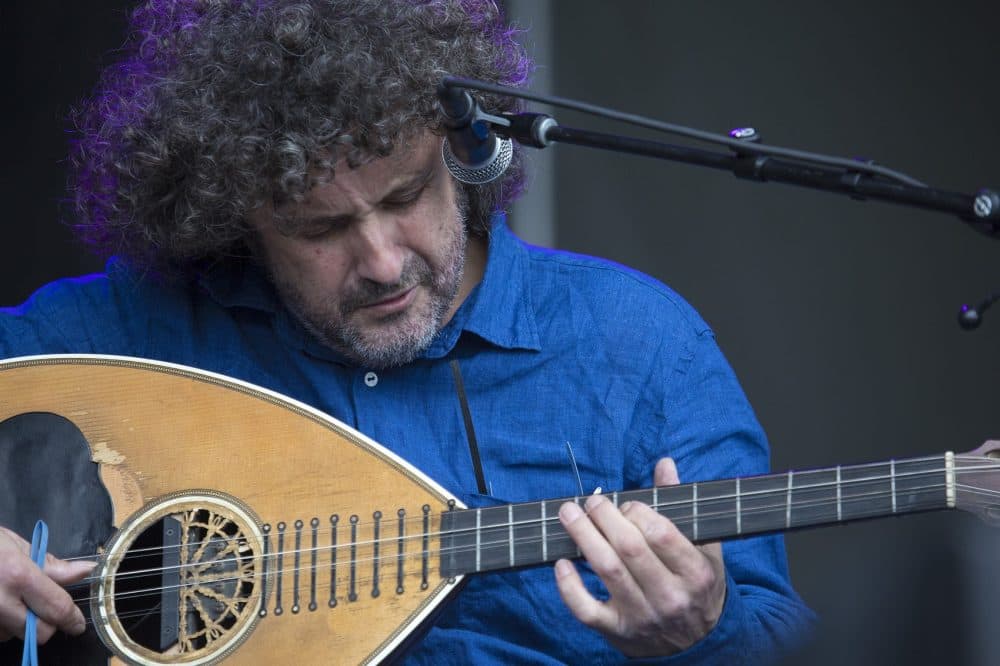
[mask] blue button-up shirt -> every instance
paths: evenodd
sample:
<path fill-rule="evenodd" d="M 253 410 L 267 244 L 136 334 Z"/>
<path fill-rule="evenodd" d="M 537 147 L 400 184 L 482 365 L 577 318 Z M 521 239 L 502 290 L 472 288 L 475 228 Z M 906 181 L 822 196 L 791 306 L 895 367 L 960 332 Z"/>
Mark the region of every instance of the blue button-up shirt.
<path fill-rule="evenodd" d="M 471 507 L 650 486 L 655 462 L 665 455 L 675 458 L 683 482 L 757 474 L 768 471 L 767 441 L 709 328 L 680 296 L 651 278 L 608 261 L 526 246 L 496 219 L 484 277 L 421 358 L 401 368 L 377 370 L 356 366 L 312 338 L 282 306 L 261 272 L 245 265 L 211 271 L 195 284 L 166 286 L 143 280 L 112 260 L 106 275 L 59 281 L 42 288 L 23 306 L 0 310 L 0 358 L 43 353 L 96 353 L 138 356 L 199 367 L 261 385 L 312 405 L 365 433 L 418 467 Z M 625 659 L 598 634 L 575 621 L 558 596 L 551 565 L 473 577 L 408 657 L 414 663 L 614 663 Z M 769 536 L 724 543 L 728 590 L 722 617 L 707 637 L 664 663 L 754 663 L 772 658 L 804 635 L 813 618 L 789 584 L 782 538 Z M 450 362 L 459 361 L 488 492 L 480 493 Z M 587 585 L 600 599 L 608 594 L 586 565 L 580 565 Z"/>

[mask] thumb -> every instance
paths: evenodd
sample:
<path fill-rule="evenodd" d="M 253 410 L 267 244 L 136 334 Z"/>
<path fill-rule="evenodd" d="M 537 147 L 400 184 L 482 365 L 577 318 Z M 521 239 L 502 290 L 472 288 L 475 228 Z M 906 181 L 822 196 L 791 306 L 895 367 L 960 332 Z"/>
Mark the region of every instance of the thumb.
<path fill-rule="evenodd" d="M 44 570 L 47 575 L 54 581 L 59 584 L 64 586 L 68 584 L 80 581 L 90 573 L 94 567 L 96 563 L 92 561 L 68 560 L 60 559 L 47 554 Z"/>
<path fill-rule="evenodd" d="M 680 482 L 676 466 L 672 458 L 666 457 L 658 461 L 654 471 L 654 485 L 660 486 L 678 485 Z"/>

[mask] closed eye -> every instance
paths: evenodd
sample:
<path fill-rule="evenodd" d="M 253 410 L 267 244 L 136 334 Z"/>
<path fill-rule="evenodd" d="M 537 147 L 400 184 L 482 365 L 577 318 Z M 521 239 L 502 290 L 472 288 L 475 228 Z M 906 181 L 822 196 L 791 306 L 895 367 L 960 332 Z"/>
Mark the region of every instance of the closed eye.
<path fill-rule="evenodd" d="M 416 190 L 389 197 L 381 202 L 382 207 L 388 209 L 402 209 L 410 206 L 416 203 L 420 198 L 425 188 L 423 187 Z"/>
<path fill-rule="evenodd" d="M 307 240 L 313 240 L 325 237 L 345 229 L 349 226 L 351 220 L 344 218 L 316 218 L 301 223 L 294 228 L 292 235 Z"/>

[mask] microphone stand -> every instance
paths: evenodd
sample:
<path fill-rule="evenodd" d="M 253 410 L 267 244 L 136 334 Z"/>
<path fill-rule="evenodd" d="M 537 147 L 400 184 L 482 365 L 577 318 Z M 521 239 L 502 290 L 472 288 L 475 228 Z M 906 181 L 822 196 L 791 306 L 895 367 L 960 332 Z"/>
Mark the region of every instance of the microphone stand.
<path fill-rule="evenodd" d="M 531 147 L 544 148 L 554 142 L 568 143 L 731 171 L 738 177 L 759 182 L 773 181 L 844 194 L 858 200 L 873 199 L 955 214 L 975 229 L 993 238 L 1000 239 L 1000 196 L 995 190 L 983 189 L 972 195 L 892 181 L 847 167 L 839 168 L 759 154 L 749 145 L 745 151 L 735 146 L 731 152 L 721 152 L 581 129 L 561 126 L 550 116 L 532 113 L 502 114 L 507 124 L 493 123 L 493 128 L 497 134 Z M 730 136 L 747 144 L 756 144 L 760 136 L 752 128 L 739 128 L 730 132 Z M 870 163 L 859 162 L 859 167 Z"/>
<path fill-rule="evenodd" d="M 868 162 L 852 160 L 759 144 L 760 136 L 754 128 L 736 128 L 726 137 L 666 123 L 589 104 L 482 81 L 447 76 L 441 80 L 440 90 L 452 88 L 477 90 L 515 97 L 573 109 L 661 131 L 728 146 L 730 152 L 721 152 L 581 129 L 561 126 L 549 115 L 534 113 L 507 113 L 483 119 L 497 135 L 531 147 L 544 148 L 556 141 L 732 171 L 737 177 L 758 182 L 774 181 L 847 195 L 856 200 L 872 199 L 954 214 L 974 229 L 992 238 L 1000 239 L 1000 195 L 994 190 L 984 188 L 971 195 L 929 187 L 901 173 Z M 993 292 L 976 307 L 961 305 L 957 320 L 963 330 L 973 330 L 981 324 L 983 311 L 1000 299 L 1000 292 Z"/>

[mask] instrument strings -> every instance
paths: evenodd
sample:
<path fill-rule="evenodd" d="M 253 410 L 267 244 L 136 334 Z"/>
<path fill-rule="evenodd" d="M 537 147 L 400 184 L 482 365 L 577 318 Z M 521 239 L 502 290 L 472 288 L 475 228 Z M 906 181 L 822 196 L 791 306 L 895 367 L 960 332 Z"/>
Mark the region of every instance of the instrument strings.
<path fill-rule="evenodd" d="M 915 477 L 940 475 L 946 471 L 946 466 L 936 469 L 913 472 L 898 471 L 894 474 L 885 474 L 854 479 L 795 485 L 792 489 L 793 495 L 828 489 L 838 486 L 847 489 L 870 483 L 879 483 L 891 478 L 902 480 Z M 728 503 L 737 498 L 747 500 L 770 496 L 788 498 L 787 485 L 779 488 L 726 494 L 697 499 L 699 511 L 698 520 L 725 517 L 736 512 L 704 513 L 700 509 L 714 503 Z M 1000 468 L 1000 464 L 981 457 L 955 455 L 956 461 L 963 460 L 976 464 L 955 469 L 955 475 L 978 471 L 990 471 Z M 209 544 L 218 546 L 231 542 L 251 541 L 249 537 L 245 535 L 240 537 L 213 538 L 200 542 L 190 542 L 179 547 L 198 548 Z M 652 507 L 658 510 L 668 510 L 673 507 L 694 506 L 694 500 L 686 499 L 660 502 Z M 434 538 L 475 532 L 477 528 L 473 526 L 444 532 L 426 532 L 428 537 Z M 180 546 L 158 546 L 128 550 L 130 555 L 159 553 L 167 549 L 176 549 Z M 774 510 L 787 505 L 787 501 L 783 500 L 775 504 L 759 507 L 755 510 L 743 509 L 740 513 L 746 515 Z M 795 509 L 834 504 L 837 500 L 825 499 L 817 503 L 797 501 L 793 498 L 792 505 Z M 837 468 L 794 472 L 797 483 L 810 474 L 828 474 Z M 417 526 L 422 528 L 424 517 L 419 515 L 404 518 L 405 527 Z M 890 496 L 892 491 L 883 491 L 864 496 L 853 495 L 856 499 L 870 499 Z M 541 518 L 513 522 L 514 528 L 542 523 Z M 317 538 L 329 539 L 335 528 L 316 529 Z M 390 516 L 379 521 L 385 529 L 398 526 L 398 522 Z M 349 541 L 332 546 L 316 546 L 319 551 L 351 547 Z M 940 456 L 897 461 L 902 465 L 934 460 Z M 884 466 L 888 463 L 881 462 L 864 465 L 850 466 L 851 470 Z M 546 500 L 547 505 L 583 499 L 581 497 Z M 374 522 L 358 521 L 356 525 L 358 531 L 367 531 Z M 311 552 L 314 548 L 284 549 L 285 554 Z M 341 534 L 352 527 L 345 521 L 341 521 L 336 529 Z M 413 533 L 406 529 L 408 536 L 403 538 L 422 538 L 425 533 L 419 530 Z M 93 555 L 64 558 L 68 561 L 81 560 L 94 560 Z M 372 544 L 373 540 L 353 542 L 358 548 Z M 399 537 L 385 536 L 378 542 L 395 542 Z M 302 528 L 302 536 L 311 538 L 312 531 Z M 774 479 L 787 477 L 786 474 L 768 475 Z M 272 544 L 277 542 L 276 534 L 272 530 L 271 537 Z M 286 538 L 295 536 L 291 530 L 285 530 Z M 480 529 L 500 528 L 500 525 L 489 525 Z M 160 569 L 136 572 L 143 575 Z M 908 491 L 925 490 L 930 488 L 909 488 Z M 668 491 L 679 486 L 664 486 Z M 554 522 L 552 518 L 546 518 L 546 523 Z M 843 498 L 847 502 L 853 498 Z M 623 493 L 638 492 L 630 490 Z M 499 507 L 482 507 L 494 509 Z"/>
<path fill-rule="evenodd" d="M 737 493 L 703 499 L 698 502 L 699 514 L 695 515 L 674 517 L 672 521 L 680 527 L 699 521 L 734 516 L 736 512 L 729 508 Z M 355 565 L 362 565 L 379 560 L 387 563 L 386 578 L 391 577 L 392 564 L 424 557 L 423 552 L 405 552 L 401 555 L 397 550 L 388 547 L 386 552 L 376 557 L 354 558 Z M 375 540 L 285 550 L 280 553 L 291 558 L 297 554 L 348 549 L 364 550 L 370 548 L 376 541 Z M 255 571 L 249 577 L 286 575 L 301 571 L 328 569 L 332 562 L 315 563 L 299 558 L 299 566 L 284 567 L 280 570 Z M 151 575 L 159 572 L 211 565 L 210 561 L 184 564 L 133 571 L 116 576 L 116 580 Z M 154 587 L 122 593 L 115 598 L 157 596 L 164 591 L 197 585 L 206 585 L 206 582 L 189 582 L 168 586 Z M 462 553 L 511 543 L 506 538 L 500 541 L 481 541 L 477 544 L 437 549 L 433 552 L 442 557 L 455 553 Z M 972 455 L 964 459 L 976 465 L 955 469 L 955 476 L 972 472 L 995 471 L 1000 465 Z M 481 526 L 479 530 L 488 534 L 491 530 L 507 532 L 518 527 L 541 524 L 541 518 L 497 525 Z M 555 546 L 571 539 L 560 527 L 558 517 L 554 516 L 544 521 L 554 527 L 547 541 Z M 844 504 L 888 497 L 892 491 L 881 490 L 868 493 L 854 494 L 839 500 Z M 378 544 L 389 547 L 402 542 L 425 539 L 425 532 L 400 536 L 386 536 L 378 540 Z M 785 501 L 765 505 L 745 508 L 740 513 L 744 516 L 751 516 L 756 513 L 771 512 L 788 505 Z M 792 507 L 796 509 L 829 506 L 835 502 L 827 498 L 795 501 L 793 496 Z M 787 489 L 739 492 L 741 498 L 777 496 L 787 497 Z M 897 479 L 941 475 L 943 469 L 902 472 L 894 475 Z M 973 494 L 993 499 L 1000 497 L 1000 492 L 959 484 L 955 485 Z M 852 486 L 886 480 L 888 475 L 841 481 L 840 486 Z M 833 482 L 822 482 L 793 487 L 795 493 L 826 488 L 837 484 Z M 653 508 L 660 510 L 694 504 L 690 499 L 658 503 Z M 475 532 L 478 528 L 470 527 L 445 532 L 428 532 L 427 538 Z M 211 585 L 246 580 L 248 576 L 234 575 L 211 580 Z M 944 481 L 908 488 L 907 492 L 945 488 Z M 520 545 L 537 544 L 542 540 L 539 536 L 514 538 L 514 543 Z M 373 576 L 357 576 L 353 580 L 357 586 L 373 581 Z M 68 588 L 80 588 L 100 578 L 90 577 Z M 329 576 L 316 576 L 327 580 L 326 584 L 317 581 L 316 590 L 329 589 Z M 277 551 L 267 553 L 266 559 L 273 564 L 279 555 Z M 730 506 L 721 511 L 712 511 L 710 506 L 724 503 Z M 346 583 L 351 579 L 346 575 L 335 579 L 335 584 Z M 133 551 L 154 553 L 164 549 L 160 547 Z M 407 519 L 410 524 L 417 522 L 422 526 L 422 517 Z M 77 603 L 91 602 L 92 597 L 78 598 Z M 346 565 L 351 562 L 345 558 L 336 563 Z M 800 478 L 810 472 L 801 472 L 795 478 Z M 226 540 L 218 539 L 213 543 L 220 544 Z M 233 553 L 232 557 L 240 559 L 239 553 Z M 828 472 L 832 470 L 812 470 L 816 472 Z M 313 585 L 305 583 L 311 590 Z M 186 547 L 200 545 L 193 543 Z M 880 466 L 886 463 L 874 463 Z"/>

